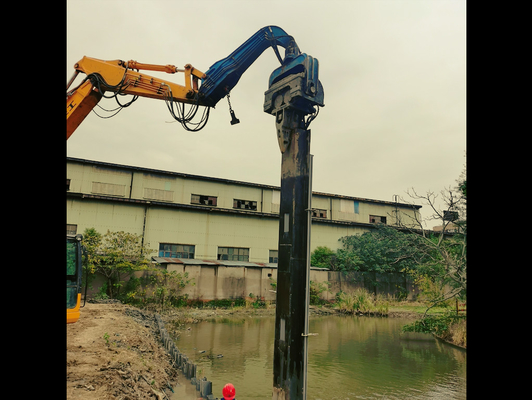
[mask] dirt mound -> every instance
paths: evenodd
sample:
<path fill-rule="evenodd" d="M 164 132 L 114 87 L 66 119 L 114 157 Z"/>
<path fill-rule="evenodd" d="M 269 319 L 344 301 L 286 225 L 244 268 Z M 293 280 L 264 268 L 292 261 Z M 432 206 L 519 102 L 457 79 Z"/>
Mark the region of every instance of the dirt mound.
<path fill-rule="evenodd" d="M 161 346 L 158 337 L 158 330 L 155 319 L 152 313 L 117 303 L 101 304 L 88 303 L 81 310 L 81 318 L 77 323 L 67 325 L 67 399 L 99 399 L 166 399 L 165 393 L 170 393 L 170 388 L 177 384 L 178 375 L 171 365 L 169 357 Z"/>

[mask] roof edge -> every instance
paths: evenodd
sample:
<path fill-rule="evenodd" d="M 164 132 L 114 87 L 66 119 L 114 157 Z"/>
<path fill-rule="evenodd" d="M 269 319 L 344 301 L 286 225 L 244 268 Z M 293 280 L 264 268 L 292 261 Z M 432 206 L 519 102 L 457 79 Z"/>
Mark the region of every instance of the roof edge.
<path fill-rule="evenodd" d="M 140 172 L 173 176 L 209 181 L 230 184 L 234 184 L 254 187 L 271 189 L 280 191 L 280 186 L 240 181 L 236 180 L 199 175 L 161 170 L 143 167 L 112 163 L 71 157 L 66 157 L 67 161 L 85 164 L 97 165 L 128 170 L 135 170 Z M 383 204 L 396 206 L 404 208 L 410 208 L 419 209 L 423 207 L 420 205 L 373 199 L 321 192 L 312 191 L 312 195 L 359 201 L 377 204 Z"/>

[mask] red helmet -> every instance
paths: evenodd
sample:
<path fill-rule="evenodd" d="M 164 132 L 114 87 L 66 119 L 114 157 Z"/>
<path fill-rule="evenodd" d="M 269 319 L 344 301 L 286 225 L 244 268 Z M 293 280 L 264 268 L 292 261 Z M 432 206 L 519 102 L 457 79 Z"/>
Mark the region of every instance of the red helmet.
<path fill-rule="evenodd" d="M 235 388 L 233 384 L 229 383 L 227 383 L 223 388 L 222 393 L 225 400 L 233 400 L 235 396 Z"/>

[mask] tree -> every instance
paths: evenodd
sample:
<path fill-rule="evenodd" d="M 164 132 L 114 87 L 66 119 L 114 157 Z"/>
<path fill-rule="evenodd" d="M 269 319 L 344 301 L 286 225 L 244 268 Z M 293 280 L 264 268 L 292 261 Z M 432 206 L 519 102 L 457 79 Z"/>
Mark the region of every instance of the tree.
<path fill-rule="evenodd" d="M 86 260 L 85 264 L 85 268 L 88 268 L 90 273 L 93 274 L 95 273 L 95 268 L 96 256 L 97 250 L 101 242 L 102 235 L 93 228 L 86 228 L 83 234 L 83 239 L 82 243 L 85 248 Z"/>
<path fill-rule="evenodd" d="M 378 224 L 370 231 L 366 232 L 361 235 L 357 235 L 342 237 L 343 249 L 337 251 L 345 257 L 358 260 L 352 270 L 359 271 L 364 275 L 364 279 L 368 284 L 372 286 L 375 294 L 379 283 L 377 277 L 377 273 L 402 273 L 404 278 L 421 261 L 420 259 L 423 255 L 417 251 L 418 238 L 414 235 L 402 232 L 395 228 L 382 224 Z M 400 291 L 404 293 L 404 289 Z"/>
<path fill-rule="evenodd" d="M 149 264 L 149 260 L 144 256 L 154 251 L 145 247 L 142 243 L 142 236 L 122 231 L 116 232 L 108 232 L 102 236 L 92 228 L 85 230 L 83 243 L 87 251 L 87 267 L 91 273 L 99 273 L 107 278 L 107 293 L 110 298 L 116 298 L 119 294 L 125 278 L 129 276 L 135 271 L 146 269 Z"/>
<path fill-rule="evenodd" d="M 441 231 L 437 232 L 426 230 L 419 218 L 415 220 L 417 230 L 422 241 L 418 247 L 419 251 L 424 254 L 424 261 L 418 265 L 412 273 L 420 284 L 425 286 L 425 291 L 431 304 L 426 310 L 425 315 L 430 308 L 454 298 L 460 298 L 465 299 L 467 291 L 467 184 L 465 166 L 454 188 L 449 187 L 440 192 L 444 206 L 441 208 L 437 206 L 438 195 L 433 192 L 428 192 L 423 195 L 418 194 L 413 188 L 406 192 L 411 198 L 428 206 L 431 213 L 425 220 L 441 221 Z M 404 229 L 411 229 L 404 225 Z"/>
<path fill-rule="evenodd" d="M 155 265 L 149 272 L 140 278 L 132 277 L 126 285 L 122 298 L 126 302 L 138 305 L 145 305 L 149 303 L 154 303 L 158 305 L 161 310 L 169 306 L 178 306 L 186 304 L 187 295 L 181 295 L 181 290 L 190 284 L 195 285 L 192 279 L 188 279 L 188 273 L 179 273 L 175 271 L 168 271 Z"/>
<path fill-rule="evenodd" d="M 402 232 L 396 229 L 386 225 L 378 224 L 372 231 L 366 232 L 361 235 L 346 236 L 341 238 L 344 253 L 353 255 L 360 260 L 354 270 L 365 272 L 403 272 L 411 269 L 420 262 L 421 256 L 417 250 L 418 238 Z"/>
<path fill-rule="evenodd" d="M 332 269 L 335 259 L 335 252 L 329 248 L 325 246 L 319 246 L 311 253 L 311 266 L 319 268 L 325 268 Z"/>
<path fill-rule="evenodd" d="M 339 248 L 336 252 L 325 246 L 318 246 L 311 255 L 311 265 L 315 267 L 326 268 L 336 271 L 351 271 L 358 270 L 358 266 L 363 262 L 353 253 Z"/>

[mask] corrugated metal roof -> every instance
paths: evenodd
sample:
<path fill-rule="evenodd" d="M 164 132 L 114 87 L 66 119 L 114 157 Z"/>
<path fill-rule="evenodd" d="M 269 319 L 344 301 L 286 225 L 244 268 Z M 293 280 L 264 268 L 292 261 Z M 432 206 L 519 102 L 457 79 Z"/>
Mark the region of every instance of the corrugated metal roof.
<path fill-rule="evenodd" d="M 183 258 L 154 257 L 151 259 L 160 264 L 174 264 L 197 265 L 205 265 L 210 266 L 217 265 L 229 267 L 247 267 L 270 268 L 277 269 L 278 266 L 277 263 L 260 263 L 241 261 L 217 260 L 187 259 Z M 315 267 L 310 266 L 312 270 L 323 270 L 328 271 L 328 269 Z"/>
<path fill-rule="evenodd" d="M 259 187 L 280 190 L 280 187 L 271 185 L 254 183 L 222 178 L 206 176 L 162 170 L 136 166 L 97 161 L 72 157 L 67 157 L 67 161 L 100 166 L 120 169 L 129 171 L 133 170 L 141 172 L 148 173 L 170 176 L 175 176 L 183 178 L 187 178 L 200 180 L 211 181 L 256 187 Z"/>
<path fill-rule="evenodd" d="M 209 260 L 192 259 L 184 258 L 180 258 L 158 257 L 152 257 L 152 260 L 160 264 L 176 264 L 199 265 L 218 265 L 217 261 Z"/>
<path fill-rule="evenodd" d="M 79 163 L 120 169 L 125 170 L 134 170 L 146 173 L 150 173 L 202 180 L 248 186 L 262 188 L 266 188 L 276 190 L 280 190 L 280 186 L 277 186 L 247 182 L 221 178 L 197 175 L 148 168 L 135 166 L 96 161 L 71 157 L 67 157 L 67 161 Z M 312 194 L 317 196 L 321 196 L 359 201 L 370 203 L 391 205 L 403 208 L 412 208 L 419 209 L 423 207 L 421 205 L 417 205 L 365 198 L 343 195 L 326 193 L 313 191 Z"/>
<path fill-rule="evenodd" d="M 232 267 L 256 267 L 277 268 L 277 263 L 258 263 L 242 261 L 216 260 L 208 260 L 196 259 L 180 258 L 158 257 L 153 256 L 152 260 L 160 264 L 175 264 L 198 265 L 218 265 Z"/>
<path fill-rule="evenodd" d="M 242 261 L 221 260 L 218 260 L 219 265 L 221 265 L 229 267 L 265 267 L 265 263 L 257 263 Z"/>

